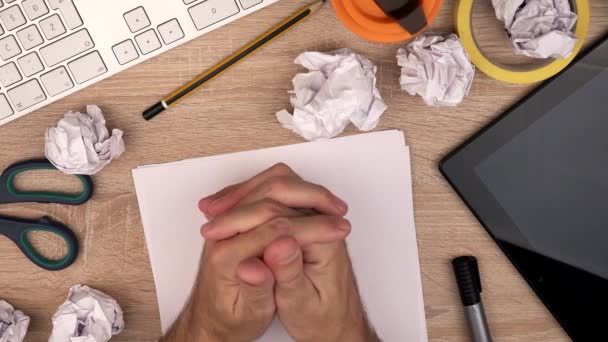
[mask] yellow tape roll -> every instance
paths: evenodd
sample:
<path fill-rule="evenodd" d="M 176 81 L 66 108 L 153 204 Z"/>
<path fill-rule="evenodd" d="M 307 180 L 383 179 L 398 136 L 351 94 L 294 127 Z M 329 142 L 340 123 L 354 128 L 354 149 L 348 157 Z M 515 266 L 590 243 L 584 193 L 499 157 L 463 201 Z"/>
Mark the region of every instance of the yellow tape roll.
<path fill-rule="evenodd" d="M 554 59 L 547 64 L 536 69 L 523 71 L 519 70 L 512 70 L 505 68 L 493 63 L 485 57 L 476 42 L 473 34 L 471 25 L 472 9 L 474 0 L 459 0 L 457 5 L 456 14 L 456 19 L 457 31 L 464 48 L 469 55 L 473 63 L 484 73 L 493 78 L 504 82 L 518 84 L 525 84 L 534 83 L 545 80 L 555 75 L 565 68 L 574 59 L 581 49 L 584 41 L 587 34 L 590 20 L 589 5 L 587 0 L 570 0 L 574 3 L 575 11 L 579 15 L 574 34 L 578 37 L 578 41 L 570 57 L 563 59 Z"/>

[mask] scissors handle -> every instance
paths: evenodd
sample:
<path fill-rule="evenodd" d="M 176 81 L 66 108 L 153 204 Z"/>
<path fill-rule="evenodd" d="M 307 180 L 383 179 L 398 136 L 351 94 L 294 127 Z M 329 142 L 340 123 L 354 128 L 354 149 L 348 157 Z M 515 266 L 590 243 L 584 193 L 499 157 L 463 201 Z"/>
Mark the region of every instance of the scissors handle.
<path fill-rule="evenodd" d="M 78 253 L 78 242 L 74 233 L 62 224 L 53 221 L 46 217 L 39 220 L 26 220 L 0 216 L 0 234 L 5 236 L 12 240 L 31 261 L 38 266 L 46 270 L 52 271 L 56 271 L 64 269 L 74 263 Z M 45 257 L 36 250 L 28 239 L 28 233 L 37 231 L 48 232 L 56 235 L 63 239 L 67 245 L 67 253 L 63 258 L 56 260 L 52 260 Z"/>
<path fill-rule="evenodd" d="M 80 194 L 75 195 L 59 193 L 45 192 L 19 191 L 15 186 L 14 182 L 17 175 L 24 172 L 32 170 L 58 170 L 49 161 L 45 159 L 33 160 L 17 163 L 7 168 L 0 177 L 0 203 L 23 203 L 27 202 L 48 203 L 56 203 L 70 205 L 79 205 L 88 201 L 93 194 L 94 188 L 93 182 L 91 176 L 75 175 L 82 182 L 83 189 Z"/>

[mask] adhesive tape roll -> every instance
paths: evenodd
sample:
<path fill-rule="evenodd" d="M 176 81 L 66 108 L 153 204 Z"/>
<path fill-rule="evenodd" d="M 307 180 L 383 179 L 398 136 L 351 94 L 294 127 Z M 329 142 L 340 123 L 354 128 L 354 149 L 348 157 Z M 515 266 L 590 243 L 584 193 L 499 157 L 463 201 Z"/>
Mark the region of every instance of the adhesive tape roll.
<path fill-rule="evenodd" d="M 555 75 L 568 66 L 580 51 L 588 31 L 590 17 L 588 0 L 571 0 L 575 8 L 574 11 L 579 15 L 574 34 L 578 37 L 578 41 L 570 57 L 563 59 L 554 59 L 542 66 L 538 68 L 530 70 L 515 70 L 507 68 L 491 62 L 482 52 L 476 42 L 471 26 L 472 11 L 474 0 L 459 0 L 457 5 L 456 14 L 456 21 L 457 31 L 464 48 L 469 55 L 473 63 L 483 72 L 494 79 L 509 83 L 520 84 L 527 84 L 534 83 L 545 80 Z"/>

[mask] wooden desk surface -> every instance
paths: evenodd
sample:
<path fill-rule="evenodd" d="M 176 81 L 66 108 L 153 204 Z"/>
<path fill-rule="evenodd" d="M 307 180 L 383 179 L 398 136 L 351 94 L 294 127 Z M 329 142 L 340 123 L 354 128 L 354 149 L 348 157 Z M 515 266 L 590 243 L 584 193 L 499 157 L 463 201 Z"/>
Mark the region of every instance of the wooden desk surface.
<path fill-rule="evenodd" d="M 413 153 L 413 172 L 417 230 L 429 335 L 431 341 L 468 341 L 468 336 L 449 261 L 456 255 L 473 254 L 480 258 L 488 317 L 496 341 L 567 341 L 567 336 L 438 172 L 437 161 L 535 87 L 500 83 L 478 72 L 470 94 L 458 108 L 432 108 L 425 106 L 419 97 L 411 97 L 401 90 L 398 81 L 400 70 L 395 61 L 395 52 L 400 45 L 382 45 L 365 41 L 347 31 L 335 17 L 331 6 L 326 6 L 320 13 L 152 122 L 144 122 L 140 116 L 142 110 L 304 5 L 310 0 L 281 1 L 281 2 L 108 79 L 0 128 L 0 165 L 6 166 L 14 162 L 43 155 L 45 128 L 54 126 L 66 111 L 94 103 L 102 106 L 110 126 L 125 130 L 126 154 L 95 177 L 97 192 L 92 201 L 79 208 L 37 204 L 1 206 L 0 214 L 36 217 L 48 214 L 70 225 L 80 237 L 81 253 L 75 265 L 65 271 L 53 273 L 37 269 L 6 239 L 0 239 L 0 296 L 32 317 L 27 341 L 46 341 L 51 331 L 51 317 L 65 297 L 70 286 L 81 282 L 106 292 L 118 300 L 125 312 L 126 330 L 113 341 L 151 341 L 159 337 L 160 329 L 154 284 L 130 170 L 140 165 L 296 143 L 303 140 L 278 125 L 274 113 L 289 106 L 288 94 L 293 76 L 302 69 L 292 63 L 300 52 L 307 50 L 329 51 L 346 46 L 362 53 L 378 64 L 379 88 L 389 107 L 378 129 L 398 128 L 404 131 Z M 475 27 L 479 27 L 480 40 L 496 59 L 519 61 L 508 48 L 501 25 L 485 1 L 476 5 Z M 608 30 L 608 1 L 591 0 L 592 23 L 587 42 L 591 42 Z M 433 31 L 452 31 L 455 0 L 445 0 L 439 16 L 432 25 Z M 47 174 L 20 180 L 24 184 L 62 184 Z M 52 239 L 36 240 L 50 255 L 57 254 L 60 244 Z"/>

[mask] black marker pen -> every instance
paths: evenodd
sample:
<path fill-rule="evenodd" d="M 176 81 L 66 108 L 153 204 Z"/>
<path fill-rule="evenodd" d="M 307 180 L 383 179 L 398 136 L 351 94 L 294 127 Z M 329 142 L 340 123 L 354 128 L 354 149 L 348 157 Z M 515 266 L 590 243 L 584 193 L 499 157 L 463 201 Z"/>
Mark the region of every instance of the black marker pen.
<path fill-rule="evenodd" d="M 482 291 L 480 276 L 477 259 L 472 256 L 462 256 L 464 257 L 455 258 L 452 262 L 462 302 L 464 306 L 465 313 L 473 342 L 492 342 L 492 338 L 490 334 L 480 294 Z"/>

